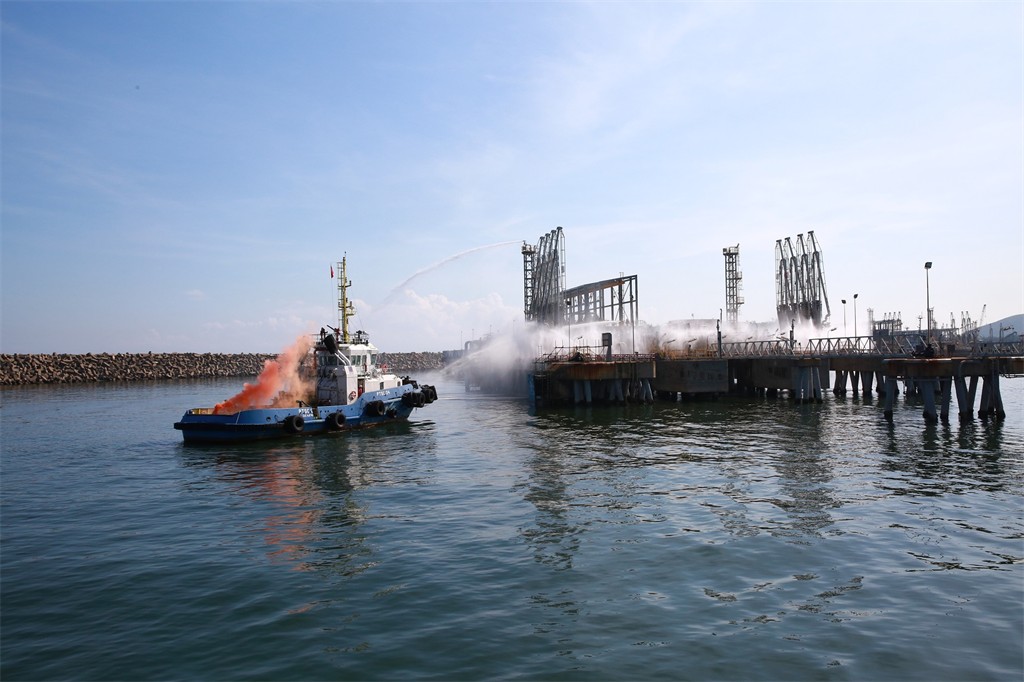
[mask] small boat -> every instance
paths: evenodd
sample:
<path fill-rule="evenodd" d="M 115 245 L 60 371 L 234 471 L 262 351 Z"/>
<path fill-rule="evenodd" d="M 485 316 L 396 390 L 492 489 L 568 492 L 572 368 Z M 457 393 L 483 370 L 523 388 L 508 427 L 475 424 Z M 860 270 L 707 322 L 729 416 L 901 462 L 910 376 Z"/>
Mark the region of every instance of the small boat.
<path fill-rule="evenodd" d="M 296 400 L 293 406 L 260 406 L 234 410 L 224 407 L 228 401 L 217 406 L 189 409 L 173 427 L 181 431 L 185 443 L 220 442 L 239 442 L 341 432 L 380 425 L 408 419 L 414 409 L 423 407 L 437 400 L 436 388 L 389 372 L 387 366 L 378 365 L 378 350 L 363 331 L 348 333 L 348 318 L 355 313 L 345 294 L 348 286 L 344 258 L 340 265 L 339 296 L 340 326 L 329 331 L 323 329 L 315 336 L 309 352 L 301 361 L 299 371 L 314 387 L 307 400 Z"/>

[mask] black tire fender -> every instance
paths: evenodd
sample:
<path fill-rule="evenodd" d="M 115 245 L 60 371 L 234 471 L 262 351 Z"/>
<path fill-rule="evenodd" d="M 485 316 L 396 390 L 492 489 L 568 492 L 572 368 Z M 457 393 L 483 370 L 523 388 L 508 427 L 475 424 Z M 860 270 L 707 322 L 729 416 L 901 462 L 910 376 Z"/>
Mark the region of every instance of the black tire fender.
<path fill-rule="evenodd" d="M 284 421 L 284 427 L 287 432 L 293 434 L 297 434 L 303 431 L 305 423 L 303 416 L 299 414 L 289 415 Z"/>

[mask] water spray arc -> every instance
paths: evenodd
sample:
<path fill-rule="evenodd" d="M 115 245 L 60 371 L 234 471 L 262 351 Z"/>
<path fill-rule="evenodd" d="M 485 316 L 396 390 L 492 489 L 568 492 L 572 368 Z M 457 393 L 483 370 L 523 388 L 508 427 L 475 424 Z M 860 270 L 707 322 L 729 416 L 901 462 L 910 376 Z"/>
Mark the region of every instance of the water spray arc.
<path fill-rule="evenodd" d="M 518 244 L 518 240 L 512 240 L 474 247 L 449 256 L 439 261 L 417 271 L 392 289 L 376 308 L 377 311 L 392 303 L 397 296 L 412 282 L 420 277 L 436 270 L 447 264 L 466 256 L 480 251 Z"/>

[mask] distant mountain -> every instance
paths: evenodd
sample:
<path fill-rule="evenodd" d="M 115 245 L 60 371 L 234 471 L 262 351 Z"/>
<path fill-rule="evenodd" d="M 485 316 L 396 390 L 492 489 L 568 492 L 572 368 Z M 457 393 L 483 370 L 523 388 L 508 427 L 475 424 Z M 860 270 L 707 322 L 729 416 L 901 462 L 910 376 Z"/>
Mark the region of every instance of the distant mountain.
<path fill-rule="evenodd" d="M 1018 314 L 996 321 L 982 325 L 979 329 L 980 340 L 984 342 L 1000 340 L 1000 330 L 1002 330 L 1002 340 L 1006 342 L 1017 342 L 1021 341 L 1024 330 L 1024 314 Z"/>

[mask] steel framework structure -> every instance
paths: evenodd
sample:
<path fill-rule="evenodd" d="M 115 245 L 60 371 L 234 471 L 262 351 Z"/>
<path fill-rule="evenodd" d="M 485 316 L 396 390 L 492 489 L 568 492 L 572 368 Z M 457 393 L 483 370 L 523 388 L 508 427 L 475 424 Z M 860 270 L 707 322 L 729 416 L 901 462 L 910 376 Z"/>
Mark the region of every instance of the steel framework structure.
<path fill-rule="evenodd" d="M 590 322 L 614 322 L 622 325 L 636 323 L 638 311 L 638 283 L 636 274 L 578 286 L 564 292 L 569 322 L 575 324 Z"/>
<path fill-rule="evenodd" d="M 872 331 L 872 335 L 877 337 L 882 336 L 893 336 L 898 334 L 903 331 L 903 322 L 901 318 L 901 314 L 897 312 L 888 312 L 883 314 L 883 318 L 880 320 L 875 319 L 870 322 L 870 327 Z"/>
<path fill-rule="evenodd" d="M 739 243 L 735 246 L 723 248 L 723 253 L 725 260 L 726 299 L 725 320 L 727 324 L 734 326 L 738 325 L 739 307 L 745 302 L 740 295 L 742 275 L 739 269 Z"/>
<path fill-rule="evenodd" d="M 806 244 L 802 233 L 796 236 L 797 244 L 795 248 L 789 237 L 776 241 L 776 289 L 777 311 L 780 326 L 788 326 L 793 321 L 814 324 L 817 328 L 829 324 L 830 310 L 825 283 L 822 253 L 812 231 L 808 231 Z"/>
<path fill-rule="evenodd" d="M 542 236 L 535 247 L 524 243 L 521 250 L 524 261 L 524 312 L 526 320 L 556 327 L 565 321 L 565 252 L 563 228 L 559 227 Z"/>

